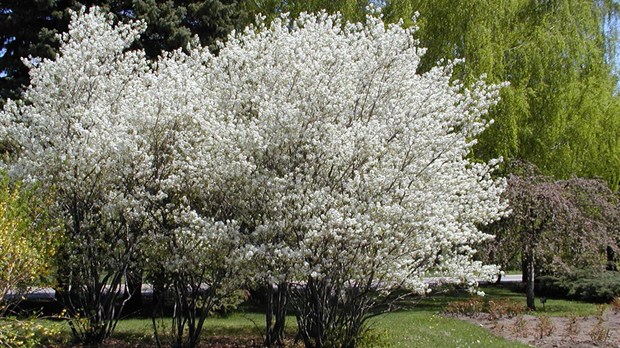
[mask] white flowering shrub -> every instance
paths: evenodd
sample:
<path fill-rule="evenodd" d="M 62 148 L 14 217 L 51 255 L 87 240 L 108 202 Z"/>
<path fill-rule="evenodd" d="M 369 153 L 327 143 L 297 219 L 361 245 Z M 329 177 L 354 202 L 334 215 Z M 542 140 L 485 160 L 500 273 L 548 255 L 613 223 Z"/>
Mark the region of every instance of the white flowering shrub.
<path fill-rule="evenodd" d="M 154 63 L 146 62 L 143 52 L 126 49 L 144 28 L 143 23 L 115 24 L 97 9 L 75 15 L 56 60 L 32 63 L 32 82 L 22 102 L 8 102 L 0 118 L 4 138 L 20 150 L 12 172 L 37 183 L 55 198 L 71 240 L 66 249 L 66 289 L 73 294 L 99 294 L 94 304 L 82 297 L 75 315 L 88 317 L 94 342 L 110 333 L 118 312 L 114 310 L 123 276 L 135 258 L 147 260 L 147 278 L 175 296 L 174 345 L 196 345 L 203 322 L 216 301 L 247 281 L 286 290 L 298 317 L 301 338 L 307 347 L 355 347 L 366 319 L 403 289 L 419 293 L 428 291 L 422 277 L 432 276 L 474 285 L 477 279 L 491 278 L 498 269 L 473 261 L 475 244 L 489 238 L 476 227 L 494 221 L 504 214 L 506 207 L 498 198 L 506 183 L 491 176 L 496 163 L 472 163 L 467 157 L 477 135 L 487 127 L 481 117 L 497 100 L 499 87 L 480 82 L 470 88 L 450 82 L 452 62 L 421 75 L 415 73 L 424 50 L 417 47 L 412 30 L 383 23 L 380 18 L 369 16 L 365 24 L 342 23 L 339 15 L 303 14 L 295 20 L 284 18 L 231 35 L 215 57 L 199 45 L 167 54 Z"/>
<path fill-rule="evenodd" d="M 144 268 L 138 261 L 147 260 L 146 280 L 163 284 L 176 309 L 173 324 L 173 339 L 191 347 L 197 342 L 204 319 L 218 299 L 237 289 L 242 278 L 235 275 L 241 265 L 234 257 L 240 241 L 238 228 L 224 200 L 232 195 L 235 179 L 248 176 L 249 167 L 236 144 L 236 137 L 244 138 L 215 108 L 205 63 L 211 57 L 206 49 L 196 48 L 189 55 L 179 52 L 166 54 L 156 62 L 147 62 L 143 51 L 127 49 L 144 29 L 144 23 L 114 24 L 112 19 L 95 8 L 73 15 L 69 33 L 63 34 L 60 52 L 56 61 L 45 60 L 31 64 L 32 82 L 21 101 L 10 101 L 0 116 L 4 140 L 17 148 L 18 161 L 12 164 L 12 173 L 37 184 L 41 192 L 55 199 L 57 212 L 63 217 L 68 237 L 61 249 L 59 282 L 75 338 L 86 343 L 100 342 L 110 335 L 126 300 L 123 284 L 131 267 Z"/>
<path fill-rule="evenodd" d="M 380 18 L 370 17 L 362 24 L 341 23 L 340 17 L 324 14 L 304 14 L 297 20 L 281 19 L 231 37 L 212 63 L 212 74 L 217 83 L 220 108 L 237 119 L 237 123 L 248 131 L 247 151 L 256 168 L 251 176 L 253 225 L 251 236 L 254 244 L 253 256 L 260 260 L 258 274 L 268 284 L 297 283 L 289 291 L 297 312 L 301 336 L 308 347 L 354 346 L 364 321 L 383 301 L 391 301 L 393 290 L 405 288 L 420 293 L 427 291 L 423 276 L 445 277 L 445 281 L 473 283 L 491 277 L 498 269 L 472 261 L 475 244 L 489 238 L 476 227 L 498 219 L 507 208 L 499 197 L 505 182 L 490 177 L 496 163 L 472 163 L 467 157 L 476 137 L 487 126 L 481 117 L 497 101 L 499 86 L 489 86 L 482 81 L 470 88 L 451 83 L 451 64 L 440 66 L 423 75 L 415 74 L 423 49 L 418 48 L 412 30 L 383 23 Z"/>
<path fill-rule="evenodd" d="M 123 175 L 137 182 L 127 199 L 127 206 L 135 206 L 143 212 L 140 216 L 148 228 L 148 235 L 143 244 L 142 252 L 145 259 L 146 280 L 154 285 L 157 296 L 156 313 L 162 325 L 172 325 L 155 332 L 159 345 L 192 347 L 198 344 L 205 318 L 223 301 L 227 302 L 243 284 L 246 267 L 245 255 L 241 253 L 242 236 L 236 214 L 239 191 L 244 188 L 253 168 L 239 144 L 246 140 L 245 130 L 238 128 L 216 104 L 217 81 L 212 79 L 210 64 L 212 57 L 207 49 L 198 46 L 188 49 L 188 53 L 177 51 L 165 54 L 143 75 L 133 75 L 143 83 L 140 96 L 131 101 L 131 109 L 126 112 L 126 121 L 133 126 L 138 151 L 133 154 L 132 164 Z M 167 303 L 173 307 L 172 323 L 165 318 Z"/>
<path fill-rule="evenodd" d="M 122 172 L 132 163 L 130 155 L 136 150 L 131 131 L 124 118 L 124 111 L 142 88 L 141 81 L 135 79 L 134 75 L 148 69 L 142 53 L 122 50 L 132 42 L 143 25 L 136 23 L 114 27 L 99 14 L 93 12 L 74 15 L 68 33 L 61 35 L 61 50 L 56 60 L 30 60 L 32 82 L 21 101 L 8 101 L 0 117 L 3 124 L 3 137 L 16 147 L 20 159 L 10 168 L 13 174 L 35 183 L 39 192 L 55 202 L 56 213 L 63 221 L 67 236 L 59 251 L 59 292 L 71 318 L 71 328 L 77 339 L 86 342 L 99 342 L 111 333 L 122 304 L 121 283 L 139 236 L 136 229 L 140 223 L 131 209 L 125 209 L 115 196 L 124 190 Z"/>

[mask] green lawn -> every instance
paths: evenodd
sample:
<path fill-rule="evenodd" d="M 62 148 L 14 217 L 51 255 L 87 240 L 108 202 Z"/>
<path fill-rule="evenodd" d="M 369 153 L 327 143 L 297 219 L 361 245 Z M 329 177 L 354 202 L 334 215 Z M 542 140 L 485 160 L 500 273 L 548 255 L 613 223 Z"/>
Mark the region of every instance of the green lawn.
<path fill-rule="evenodd" d="M 480 327 L 460 320 L 445 317 L 426 311 L 409 311 L 388 314 L 373 326 L 373 330 L 384 330 L 388 339 L 388 347 L 400 348 L 451 347 L 525 347 L 527 346 L 497 337 Z"/>
<path fill-rule="evenodd" d="M 436 347 L 526 347 L 494 336 L 478 326 L 455 319 L 443 317 L 432 312 L 425 311 L 408 311 L 393 313 L 374 318 L 370 324 L 371 330 L 369 335 L 373 336 L 369 344 L 374 348 L 378 345 L 395 348 Z M 258 313 L 237 313 L 224 318 L 210 318 L 205 326 L 205 333 L 209 336 L 253 336 L 260 337 L 262 331 L 263 315 Z M 153 342 L 150 319 L 127 319 L 120 322 L 115 332 L 114 337 L 129 341 L 142 342 Z M 61 328 L 63 340 L 56 342 L 55 346 L 59 347 L 67 342 L 69 333 L 66 324 L 55 322 L 45 324 Z M 292 316 L 289 321 L 289 334 L 294 335 L 295 320 Z"/>
<path fill-rule="evenodd" d="M 567 316 L 571 315 L 582 316 L 595 315 L 597 312 L 597 305 L 592 303 L 559 299 L 547 299 L 544 307 L 537 297 L 536 302 L 537 310 L 527 314 L 537 315 L 560 316 Z M 433 294 L 421 300 L 413 305 L 416 310 L 422 310 L 434 312 L 442 312 L 449 302 L 467 300 L 471 295 L 463 291 L 440 291 L 439 293 Z M 508 299 L 525 303 L 525 294 L 513 291 L 507 286 L 486 285 L 479 288 L 485 292 L 484 301 L 496 299 Z"/>
<path fill-rule="evenodd" d="M 575 315 L 578 316 L 584 316 L 595 315 L 597 312 L 597 306 L 596 304 L 579 301 L 566 300 L 560 299 L 547 299 L 544 307 L 538 298 L 536 300 L 537 311 L 528 313 L 534 315 L 563 316 Z M 488 298 L 505 299 L 511 299 L 517 301 L 521 301 L 525 302 L 525 295 L 522 293 L 514 292 L 504 287 L 488 286 L 481 288 L 485 292 Z"/>
<path fill-rule="evenodd" d="M 526 347 L 523 345 L 502 339 L 491 334 L 479 326 L 455 319 L 440 315 L 449 302 L 467 299 L 470 295 L 464 291 L 436 293 L 424 298 L 411 300 L 409 309 L 379 316 L 370 320 L 369 347 L 385 346 L 397 348 L 422 347 Z M 207 336 L 240 336 L 261 338 L 265 317 L 259 313 L 235 313 L 223 318 L 208 318 L 204 331 Z M 571 314 L 580 316 L 596 314 L 596 305 L 582 302 L 548 299 L 545 308 L 537 302 L 539 310 L 530 314 L 539 315 L 567 316 Z M 147 319 L 127 319 L 120 322 L 113 336 L 124 340 L 145 342 L 152 341 L 151 321 Z M 487 286 L 482 288 L 486 293 L 486 302 L 490 299 L 511 299 L 517 301 L 525 301 L 524 295 L 502 287 Z M 60 328 L 64 339 L 56 346 L 62 346 L 62 342 L 66 342 L 69 336 L 69 331 L 66 323 L 50 322 L 46 324 Z M 287 324 L 287 332 L 294 337 L 296 323 L 294 318 L 290 317 Z"/>

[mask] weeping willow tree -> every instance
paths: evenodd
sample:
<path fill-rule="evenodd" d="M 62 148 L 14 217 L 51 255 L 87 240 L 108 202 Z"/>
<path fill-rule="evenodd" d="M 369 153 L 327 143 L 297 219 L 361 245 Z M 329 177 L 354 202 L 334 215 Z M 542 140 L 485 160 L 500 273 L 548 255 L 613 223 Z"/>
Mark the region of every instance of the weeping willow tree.
<path fill-rule="evenodd" d="M 546 174 L 561 178 L 579 176 L 603 178 L 616 190 L 620 179 L 620 101 L 615 92 L 617 83 L 612 66 L 615 55 L 616 36 L 614 30 L 619 6 L 613 0 L 471 0 L 465 1 L 443 0 L 392 0 L 386 2 L 383 12 L 392 22 L 402 18 L 408 23 L 419 12 L 416 24 L 420 29 L 417 34 L 422 46 L 429 48 L 420 68 L 424 72 L 442 59 L 465 58 L 465 63 L 459 66 L 454 76 L 467 83 L 474 82 L 481 74 L 486 74 L 489 82 L 509 81 L 511 86 L 502 90 L 502 101 L 489 116 L 496 122 L 481 138 L 475 152 L 476 157 L 484 160 L 501 156 L 508 159 L 520 159 L 534 163 Z"/>

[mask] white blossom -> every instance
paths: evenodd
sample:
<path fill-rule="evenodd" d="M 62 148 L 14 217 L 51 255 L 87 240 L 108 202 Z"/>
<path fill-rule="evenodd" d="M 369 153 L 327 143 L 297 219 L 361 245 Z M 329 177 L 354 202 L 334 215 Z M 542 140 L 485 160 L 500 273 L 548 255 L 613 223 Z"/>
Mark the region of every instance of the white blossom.
<path fill-rule="evenodd" d="M 478 225 L 491 222 L 504 214 L 506 207 L 499 197 L 505 182 L 490 176 L 498 161 L 486 164 L 470 162 L 468 155 L 477 135 L 487 126 L 482 117 L 497 100 L 499 86 L 486 84 L 482 80 L 470 88 L 450 82 L 453 63 L 437 67 L 424 74 L 416 73 L 423 51 L 414 38 L 413 30 L 383 23 L 380 18 L 369 16 L 365 25 L 342 23 L 339 15 L 302 14 L 298 20 L 289 20 L 285 15 L 268 26 L 261 24 L 229 39 L 211 65 L 211 78 L 216 81 L 218 104 L 242 128 L 250 130 L 244 150 L 253 167 L 248 199 L 255 215 L 254 242 L 260 244 L 254 255 L 262 255 L 264 276 L 300 280 L 346 274 L 352 283 L 364 283 L 370 276 L 384 284 L 403 285 L 425 292 L 422 278 L 430 274 L 452 274 L 452 281 L 468 282 L 498 270 L 471 260 L 475 251 L 469 247 L 490 237 L 478 231 Z M 273 268 L 266 260 L 278 260 Z"/>

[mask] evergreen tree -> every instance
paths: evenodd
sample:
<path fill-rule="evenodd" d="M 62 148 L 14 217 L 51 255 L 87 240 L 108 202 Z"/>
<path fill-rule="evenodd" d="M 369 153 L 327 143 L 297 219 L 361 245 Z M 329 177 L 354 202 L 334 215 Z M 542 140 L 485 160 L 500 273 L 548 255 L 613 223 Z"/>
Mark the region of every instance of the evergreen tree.
<path fill-rule="evenodd" d="M 28 83 L 28 69 L 20 60 L 31 55 L 36 57 L 49 58 L 53 57 L 57 44 L 55 36 L 59 29 L 64 29 L 64 12 L 59 10 L 58 1 L 46 0 L 35 1 L 7 0 L 0 5 L 0 42 L 1 46 L 0 55 L 0 99 L 19 97 L 20 88 Z"/>
<path fill-rule="evenodd" d="M 147 0 L 107 0 L 103 1 L 87 0 L 5 0 L 0 6 L 0 104 L 7 98 L 19 98 L 22 87 L 29 84 L 28 70 L 21 60 L 29 57 L 54 58 L 58 45 L 56 34 L 67 30 L 69 20 L 68 9 L 77 9 L 82 6 L 88 7 L 96 5 L 115 14 L 119 20 L 142 19 L 148 24 L 148 28 L 137 45 L 144 49 L 148 57 L 154 58 L 163 50 L 171 50 L 186 46 L 193 35 L 198 35 L 202 44 L 214 49 L 216 40 L 225 38 L 232 29 L 241 26 L 242 17 L 236 0 L 169 0 L 165 1 Z"/>
<path fill-rule="evenodd" d="M 200 1 L 192 0 L 159 1 L 153 0 L 124 0 L 124 4 L 111 9 L 118 15 L 127 17 L 131 19 L 140 19 L 145 20 L 148 26 L 146 31 L 141 39 L 140 44 L 150 58 L 156 56 L 162 51 L 169 51 L 181 47 L 185 47 L 194 34 L 198 36 L 202 45 L 215 49 L 215 41 L 225 39 L 226 35 L 234 29 L 240 27 L 242 18 L 237 1 L 233 0 L 204 0 Z"/>
<path fill-rule="evenodd" d="M 573 175 L 604 178 L 615 189 L 620 179 L 620 145 L 618 137 L 620 102 L 615 94 L 616 80 L 609 62 L 614 55 L 615 37 L 607 24 L 617 13 L 617 4 L 610 0 L 557 0 L 553 1 L 521 0 L 488 1 L 484 0 L 457 1 L 447 0 L 390 0 L 383 11 L 393 21 L 403 18 L 409 23 L 417 10 L 420 14 L 416 24 L 421 28 L 417 34 L 422 46 L 428 48 L 420 69 L 426 71 L 441 59 L 465 58 L 465 63 L 458 66 L 455 77 L 469 83 L 485 73 L 490 82 L 508 81 L 512 84 L 502 91 L 502 101 L 489 116 L 497 122 L 481 137 L 475 155 L 484 160 L 501 156 L 508 159 L 522 159 L 535 163 L 546 174 L 565 179 Z"/>

